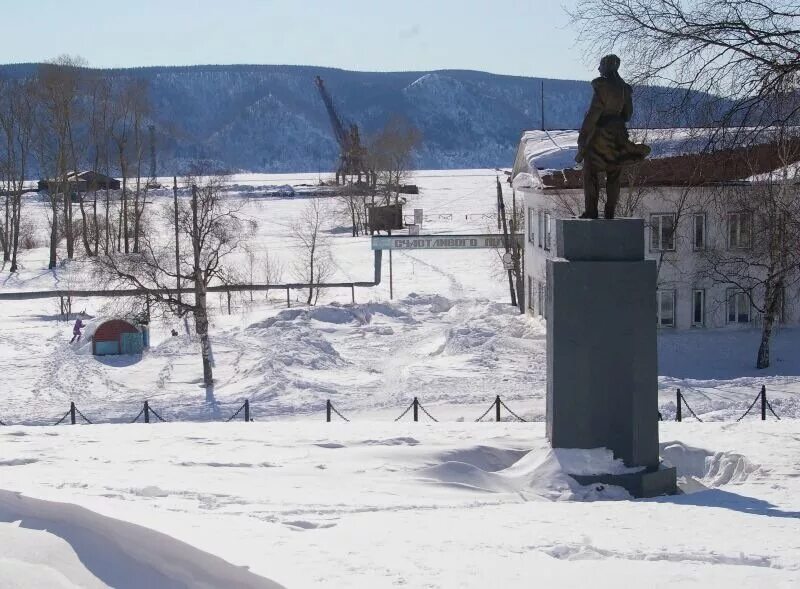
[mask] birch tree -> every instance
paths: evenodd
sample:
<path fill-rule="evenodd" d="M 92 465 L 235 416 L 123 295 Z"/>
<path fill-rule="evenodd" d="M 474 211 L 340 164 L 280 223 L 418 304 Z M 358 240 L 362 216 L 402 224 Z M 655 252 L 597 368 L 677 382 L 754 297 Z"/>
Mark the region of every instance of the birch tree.
<path fill-rule="evenodd" d="M 329 278 L 333 269 L 329 238 L 324 229 L 327 214 L 323 205 L 318 197 L 309 200 L 298 218 L 292 226 L 292 235 L 296 243 L 298 250 L 293 266 L 294 273 L 296 278 L 309 286 L 306 304 L 316 304 L 319 296 L 319 285 Z"/>
<path fill-rule="evenodd" d="M 176 261 L 175 244 L 171 239 L 160 239 L 158 235 L 142 235 L 139 253 L 124 254 L 111 249 L 96 259 L 96 268 L 99 275 L 115 288 L 136 288 L 171 312 L 180 316 L 190 313 L 194 318 L 195 331 L 200 344 L 204 385 L 213 385 L 213 365 L 209 332 L 210 320 L 207 297 L 208 286 L 232 283 L 233 254 L 242 249 L 254 228 L 239 215 L 241 204 L 228 198 L 222 189 L 227 177 L 221 173 L 209 173 L 206 166 L 199 165 L 194 167 L 184 181 L 191 189 L 191 200 L 177 200 L 177 210 L 172 203 L 161 210 L 163 223 L 168 224 L 176 223 L 180 249 Z M 182 285 L 181 294 L 176 293 L 175 284 L 179 279 Z"/>

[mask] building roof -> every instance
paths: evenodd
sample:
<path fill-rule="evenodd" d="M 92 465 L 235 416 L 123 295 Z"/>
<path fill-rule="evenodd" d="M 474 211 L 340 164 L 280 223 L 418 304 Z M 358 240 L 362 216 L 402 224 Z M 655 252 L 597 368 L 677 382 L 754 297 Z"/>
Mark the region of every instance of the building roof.
<path fill-rule="evenodd" d="M 629 167 L 629 174 L 635 176 L 637 185 L 668 186 L 693 186 L 763 179 L 764 175 L 800 160 L 800 138 L 789 141 L 789 148 L 780 153 L 771 133 L 765 131 L 756 136 L 752 133 L 725 134 L 716 129 L 630 129 L 631 141 L 647 143 L 653 151 L 645 161 Z M 515 188 L 533 187 L 540 188 L 582 188 L 582 173 L 576 162 L 578 130 L 542 131 L 525 131 L 520 141 L 510 180 Z"/>
<path fill-rule="evenodd" d="M 65 179 L 70 180 L 74 179 L 77 175 L 78 180 L 83 180 L 89 182 L 93 180 L 97 180 L 102 182 L 115 180 L 114 178 L 110 177 L 98 172 L 91 170 L 88 170 L 77 173 L 73 172 L 66 174 Z"/>

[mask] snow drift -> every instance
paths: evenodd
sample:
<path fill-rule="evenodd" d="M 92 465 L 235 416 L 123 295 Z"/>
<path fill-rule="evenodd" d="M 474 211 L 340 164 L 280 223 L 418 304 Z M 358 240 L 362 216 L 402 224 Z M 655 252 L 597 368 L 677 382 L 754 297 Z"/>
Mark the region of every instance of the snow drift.
<path fill-rule="evenodd" d="M 494 493 L 516 493 L 528 500 L 583 501 L 630 499 L 629 493 L 620 487 L 604 485 L 581 486 L 569 475 L 622 474 L 636 472 L 642 469 L 625 467 L 622 461 L 613 458 L 613 453 L 604 447 L 589 450 L 577 449 L 539 449 L 530 451 L 506 468 L 496 471 L 486 470 L 485 451 L 476 451 L 477 464 L 472 464 L 468 453 L 460 461 L 450 460 L 419 470 L 422 478 L 434 483 Z"/>
<path fill-rule="evenodd" d="M 71 555 L 63 543 L 48 537 L 42 547 L 37 543 L 30 545 L 39 555 L 18 550 L 9 565 L 6 553 L 0 561 L 0 574 L 7 579 L 6 572 L 30 574 L 36 581 L 32 586 L 65 587 L 114 587 L 118 589 L 137 589 L 143 587 L 166 589 L 216 589 L 221 587 L 248 589 L 280 589 L 280 585 L 249 572 L 246 567 L 235 566 L 217 557 L 192 547 L 171 537 L 137 525 L 106 517 L 76 505 L 38 500 L 6 491 L 0 491 L 0 522 L 18 522 L 19 527 L 34 530 L 44 530 L 66 542 L 75 552 Z M 51 561 L 52 568 L 41 569 L 42 549 L 52 550 L 58 561 Z M 22 532 L 10 532 L 0 530 L 0 538 L 6 535 L 27 540 L 31 536 Z M 55 584 L 42 584 L 41 572 L 57 580 Z M 85 569 L 81 570 L 73 558 L 76 553 Z"/>

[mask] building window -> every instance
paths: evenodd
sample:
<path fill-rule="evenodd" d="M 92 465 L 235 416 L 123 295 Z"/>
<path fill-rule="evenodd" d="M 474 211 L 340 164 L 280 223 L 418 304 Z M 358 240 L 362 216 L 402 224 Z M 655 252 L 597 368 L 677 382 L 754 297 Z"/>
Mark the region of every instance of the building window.
<path fill-rule="evenodd" d="M 657 290 L 657 321 L 659 327 L 675 327 L 675 290 Z"/>
<path fill-rule="evenodd" d="M 749 324 L 751 321 L 751 306 L 750 299 L 747 292 L 737 289 L 728 289 L 727 294 L 727 322 L 730 324 Z"/>
<path fill-rule="evenodd" d="M 528 216 L 527 220 L 528 230 L 528 242 L 534 245 L 535 241 L 535 234 L 534 227 L 535 229 L 534 216 L 534 208 L 528 208 Z"/>
<path fill-rule="evenodd" d="M 543 211 L 539 210 L 538 213 L 538 246 L 541 247 L 543 246 L 543 236 L 544 230 L 543 232 L 544 222 L 544 215 Z"/>
<path fill-rule="evenodd" d="M 651 233 L 651 251 L 675 251 L 675 214 L 653 214 L 650 221 Z"/>
<path fill-rule="evenodd" d="M 544 212 L 544 250 L 551 250 L 551 216 L 549 212 Z"/>
<path fill-rule="evenodd" d="M 705 290 L 701 289 L 696 289 L 692 291 L 692 326 L 697 327 L 705 327 Z"/>
<path fill-rule="evenodd" d="M 693 249 L 696 251 L 706 249 L 706 214 L 704 213 L 693 214 Z"/>
<path fill-rule="evenodd" d="M 752 219 L 752 214 L 748 212 L 728 213 L 728 247 L 731 249 L 746 249 L 751 247 Z"/>
<path fill-rule="evenodd" d="M 529 310 L 534 311 L 534 290 L 533 285 L 534 283 L 531 276 L 527 276 L 528 296 L 527 306 Z M 529 209 L 530 212 L 533 209 Z"/>

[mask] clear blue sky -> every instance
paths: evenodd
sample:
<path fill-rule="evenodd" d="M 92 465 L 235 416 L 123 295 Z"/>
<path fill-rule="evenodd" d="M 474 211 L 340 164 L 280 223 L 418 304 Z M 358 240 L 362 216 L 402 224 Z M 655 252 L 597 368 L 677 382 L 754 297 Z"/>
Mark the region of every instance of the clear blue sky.
<path fill-rule="evenodd" d="M 594 77 L 596 56 L 585 56 L 575 45 L 575 34 L 561 5 L 574 0 L 123 0 L 4 0 L 2 62 L 26 62 L 47 60 L 61 54 L 81 55 L 94 67 L 161 65 L 254 63 L 259 64 L 304 64 L 372 71 L 423 70 L 450 68 L 483 70 L 498 73 L 580 79 Z"/>

